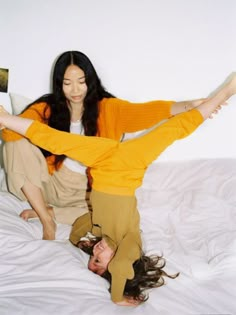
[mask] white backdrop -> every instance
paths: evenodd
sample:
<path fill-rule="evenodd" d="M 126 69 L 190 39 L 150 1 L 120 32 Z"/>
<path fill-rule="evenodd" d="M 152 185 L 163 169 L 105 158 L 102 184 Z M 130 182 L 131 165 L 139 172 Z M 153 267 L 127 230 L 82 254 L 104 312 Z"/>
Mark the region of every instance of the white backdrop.
<path fill-rule="evenodd" d="M 9 85 L 8 92 L 18 93 L 33 99 L 50 91 L 50 75 L 53 63 L 58 55 L 67 50 L 79 50 L 87 54 L 93 63 L 105 87 L 118 97 L 137 102 L 159 99 L 182 100 L 208 96 L 231 72 L 236 71 L 236 0 L 65 0 L 0 0 L 0 68 L 9 68 Z M 228 107 L 212 120 L 207 121 L 200 129 L 188 138 L 173 145 L 159 158 L 162 160 L 172 160 L 211 157 L 236 157 L 236 146 L 233 138 L 236 133 L 236 98 L 233 96 Z M 0 102 L 9 106 L 8 94 L 0 92 Z"/>

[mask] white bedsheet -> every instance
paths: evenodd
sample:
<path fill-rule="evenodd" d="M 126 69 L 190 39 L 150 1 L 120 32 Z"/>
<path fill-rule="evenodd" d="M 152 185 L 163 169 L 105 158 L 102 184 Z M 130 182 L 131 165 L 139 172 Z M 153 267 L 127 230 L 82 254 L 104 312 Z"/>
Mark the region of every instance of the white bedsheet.
<path fill-rule="evenodd" d="M 111 302 L 107 282 L 87 269 L 88 256 L 70 244 L 68 240 L 70 225 L 58 224 L 56 241 L 41 241 L 41 226 L 37 218 L 25 223 L 18 215 L 27 205 L 6 192 L 0 192 L 0 315 L 72 315 L 76 314 L 97 315 L 109 314 L 175 315 L 236 314 L 236 159 L 218 159 L 180 162 L 164 162 L 153 164 L 147 171 L 142 188 L 138 189 L 137 194 L 141 220 L 142 235 L 145 251 L 149 254 L 154 253 L 163 254 L 167 260 L 166 271 L 170 273 L 180 272 L 180 276 L 174 280 L 167 278 L 165 286 L 152 290 L 148 301 L 142 305 L 134 308 L 117 306 Z"/>

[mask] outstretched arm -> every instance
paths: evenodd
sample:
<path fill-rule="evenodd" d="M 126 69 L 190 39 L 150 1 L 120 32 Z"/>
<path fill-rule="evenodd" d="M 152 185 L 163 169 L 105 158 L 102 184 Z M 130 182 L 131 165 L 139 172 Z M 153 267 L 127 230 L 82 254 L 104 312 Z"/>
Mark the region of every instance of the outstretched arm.
<path fill-rule="evenodd" d="M 174 102 L 171 107 L 170 110 L 171 115 L 174 116 L 183 112 L 184 112 L 188 111 L 197 107 L 203 103 L 208 99 L 204 98 L 200 98 L 202 99 L 197 99 L 185 101 Z"/>
<path fill-rule="evenodd" d="M 116 133 L 121 135 L 124 133 L 130 133 L 150 128 L 151 127 L 162 121 L 178 114 L 194 108 L 201 104 L 206 99 L 199 99 L 176 102 L 172 101 L 168 101 L 156 100 L 143 103 L 134 103 L 120 99 L 117 98 L 113 99 L 109 99 L 101 101 L 100 106 L 99 125 L 107 124 L 107 120 L 109 120 L 109 128 L 100 128 L 101 136 L 110 137 L 111 132 L 113 136 L 115 125 Z"/>
<path fill-rule="evenodd" d="M 25 135 L 27 130 L 33 122 L 33 120 L 31 119 L 23 118 L 9 114 L 4 108 L 4 107 L 0 105 L 0 129 L 7 128 L 16 132 L 24 136 Z"/>

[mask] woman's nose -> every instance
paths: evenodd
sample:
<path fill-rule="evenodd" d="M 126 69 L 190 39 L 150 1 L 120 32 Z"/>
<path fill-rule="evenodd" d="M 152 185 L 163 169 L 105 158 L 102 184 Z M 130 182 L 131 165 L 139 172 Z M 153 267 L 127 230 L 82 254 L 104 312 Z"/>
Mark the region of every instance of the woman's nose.
<path fill-rule="evenodd" d="M 75 92 L 79 91 L 80 88 L 79 87 L 77 84 L 73 84 L 72 87 L 72 91 Z"/>

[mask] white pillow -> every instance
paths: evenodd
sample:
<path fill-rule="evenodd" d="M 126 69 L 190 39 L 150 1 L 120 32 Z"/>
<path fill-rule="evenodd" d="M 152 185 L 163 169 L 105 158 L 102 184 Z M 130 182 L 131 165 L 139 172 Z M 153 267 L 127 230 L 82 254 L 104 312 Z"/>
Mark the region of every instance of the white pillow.
<path fill-rule="evenodd" d="M 22 95 L 11 93 L 9 93 L 11 101 L 12 111 L 13 114 L 16 115 L 20 114 L 25 107 L 33 101 L 29 98 Z"/>
<path fill-rule="evenodd" d="M 1 93 L 0 104 L 3 104 L 8 111 L 15 115 L 16 115 L 20 114 L 25 107 L 33 101 L 29 98 L 22 95 L 17 94 L 13 93 L 9 93 L 9 97 L 7 93 Z M 1 132 L 0 134 L 0 171 L 3 164 L 2 150 L 2 146 L 3 144 L 1 138 Z M 9 98 L 10 95 L 10 100 Z M 1 177 L 0 179 L 1 181 Z M 1 187 L 0 189 L 1 191 Z"/>
<path fill-rule="evenodd" d="M 6 110 L 10 113 L 12 113 L 12 110 L 10 98 L 8 93 L 0 93 L 0 104 L 3 105 Z M 1 130 L 0 132 L 0 170 L 1 172 L 1 168 L 3 164 L 2 151 L 2 145 L 3 145 L 1 137 Z M 0 177 L 0 183 L 1 181 L 1 175 Z M 0 184 L 1 186 L 1 182 Z M 1 187 L 0 189 L 1 191 Z"/>
<path fill-rule="evenodd" d="M 10 113 L 12 113 L 12 110 L 10 97 L 8 93 L 0 93 L 0 104 L 3 105 L 6 110 Z"/>

